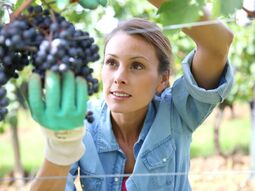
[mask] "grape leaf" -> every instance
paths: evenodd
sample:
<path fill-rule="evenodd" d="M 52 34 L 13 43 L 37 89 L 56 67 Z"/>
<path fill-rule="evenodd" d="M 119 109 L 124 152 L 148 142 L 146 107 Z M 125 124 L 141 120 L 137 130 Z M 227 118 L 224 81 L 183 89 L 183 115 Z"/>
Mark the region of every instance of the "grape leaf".
<path fill-rule="evenodd" d="M 215 19 L 219 14 L 220 16 L 221 8 L 221 0 L 214 0 L 212 3 L 212 15 Z"/>
<path fill-rule="evenodd" d="M 4 10 L 0 9 L 0 24 L 2 24 L 3 23 L 2 18 L 4 15 Z"/>
<path fill-rule="evenodd" d="M 180 24 L 193 22 L 197 20 L 201 14 L 201 10 L 205 3 L 205 1 L 203 0 L 194 1 L 190 0 L 181 0 L 183 1 L 175 0 L 170 0 L 162 4 L 158 11 L 159 16 L 160 20 L 163 25 L 167 25 Z"/>
<path fill-rule="evenodd" d="M 213 9 L 212 11 L 213 17 L 217 17 L 222 15 L 225 16 L 229 16 L 229 15 L 234 13 L 235 11 L 236 10 L 241 8 L 242 6 L 242 0 L 214 0 L 213 3 Z"/>
<path fill-rule="evenodd" d="M 221 14 L 227 16 L 233 13 L 234 13 L 234 11 L 241 8 L 242 6 L 242 0 L 221 0 Z"/>

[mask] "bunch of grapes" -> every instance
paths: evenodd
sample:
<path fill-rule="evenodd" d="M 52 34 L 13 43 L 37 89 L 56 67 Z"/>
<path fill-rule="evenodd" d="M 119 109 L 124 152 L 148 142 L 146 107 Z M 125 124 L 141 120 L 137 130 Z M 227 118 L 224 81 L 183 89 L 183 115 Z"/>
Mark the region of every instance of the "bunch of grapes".
<path fill-rule="evenodd" d="M 93 69 L 88 66 L 88 63 L 97 61 L 99 58 L 99 48 L 94 42 L 94 38 L 90 37 L 89 33 L 81 30 L 76 30 L 73 24 L 67 21 L 64 17 L 50 9 L 44 9 L 40 6 L 30 6 L 24 13 L 19 16 L 12 22 L 0 27 L 0 121 L 3 120 L 7 113 L 8 99 L 6 96 L 6 90 L 4 86 L 11 78 L 19 78 L 19 71 L 23 70 L 26 65 L 32 64 L 33 72 L 38 73 L 44 81 L 46 70 L 51 70 L 61 74 L 69 69 L 74 72 L 75 76 L 81 76 L 86 79 L 88 86 L 88 94 L 91 95 L 98 91 L 98 80 L 92 77 Z"/>

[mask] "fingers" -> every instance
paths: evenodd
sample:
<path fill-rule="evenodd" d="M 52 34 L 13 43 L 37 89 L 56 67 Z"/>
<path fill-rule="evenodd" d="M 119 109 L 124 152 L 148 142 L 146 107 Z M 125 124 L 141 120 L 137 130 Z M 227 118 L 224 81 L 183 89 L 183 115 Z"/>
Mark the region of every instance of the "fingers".
<path fill-rule="evenodd" d="M 46 80 L 46 108 L 51 111 L 49 112 L 55 113 L 59 112 L 61 109 L 61 112 L 65 113 L 74 111 L 75 108 L 77 108 L 78 113 L 85 113 L 86 109 L 87 93 L 87 85 L 84 78 L 79 77 L 75 78 L 73 72 L 69 71 L 63 73 L 62 84 L 60 79 L 59 74 L 53 73 L 55 72 L 48 71 L 46 75 L 47 75 Z"/>
<path fill-rule="evenodd" d="M 61 86 L 60 82 L 60 78 L 59 74 L 55 73 L 51 71 L 47 71 L 46 73 L 45 90 L 45 94 L 46 108 L 47 112 L 52 113 L 57 113 L 60 109 L 61 91 L 60 85 Z"/>
<path fill-rule="evenodd" d="M 76 105 L 78 113 L 83 114 L 84 114 L 85 117 L 85 113 L 87 109 L 87 103 L 88 97 L 87 88 L 87 84 L 85 80 L 86 79 L 80 78 L 82 77 L 77 77 L 76 80 L 76 91 L 77 89 L 76 98 Z"/>
<path fill-rule="evenodd" d="M 62 101 L 61 107 L 63 112 L 68 112 L 72 111 L 75 107 L 75 93 L 76 89 L 75 84 L 75 78 L 73 72 L 69 71 L 68 71 L 63 74 L 62 92 Z"/>
<path fill-rule="evenodd" d="M 39 75 L 34 73 L 31 76 L 29 81 L 28 82 L 28 104 L 31 111 L 32 116 L 40 116 L 44 115 L 44 106 L 45 108 L 42 98 L 42 93 L 41 80 Z"/>

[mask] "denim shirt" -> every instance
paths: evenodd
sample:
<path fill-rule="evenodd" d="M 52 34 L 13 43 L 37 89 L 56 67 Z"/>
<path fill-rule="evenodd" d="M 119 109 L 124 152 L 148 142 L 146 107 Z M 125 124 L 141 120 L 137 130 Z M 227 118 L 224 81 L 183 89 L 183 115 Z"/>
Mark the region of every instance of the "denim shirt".
<path fill-rule="evenodd" d="M 217 88 L 208 90 L 199 87 L 194 79 L 190 70 L 190 66 L 194 55 L 194 50 L 183 61 L 183 67 L 184 75 L 174 82 L 172 87 L 167 89 L 159 96 L 155 96 L 149 105 L 144 124 L 138 139 L 134 146 L 134 156 L 136 161 L 132 172 L 126 182 L 127 191 L 187 191 L 191 190 L 188 178 L 188 173 L 190 165 L 190 145 L 193 132 L 207 117 L 212 111 L 215 106 L 225 98 L 230 91 L 233 84 L 233 76 L 231 67 L 228 62 Z M 87 132 L 84 138 L 84 143 L 86 146 L 86 152 L 77 163 L 73 164 L 67 179 L 66 191 L 76 190 L 74 183 L 74 177 L 79 175 L 82 189 L 88 191 L 121 191 L 121 186 L 125 167 L 126 157 L 117 142 L 112 130 L 110 115 L 110 111 L 106 104 L 103 100 L 102 102 L 90 104 L 90 106 L 93 111 L 95 119 L 92 125 L 86 122 Z"/>

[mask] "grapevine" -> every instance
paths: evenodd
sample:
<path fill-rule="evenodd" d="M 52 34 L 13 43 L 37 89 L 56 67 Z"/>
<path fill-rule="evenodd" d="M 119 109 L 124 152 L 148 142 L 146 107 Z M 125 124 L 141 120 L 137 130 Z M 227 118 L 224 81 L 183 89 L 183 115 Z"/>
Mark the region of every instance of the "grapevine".
<path fill-rule="evenodd" d="M 3 120 L 8 112 L 7 107 L 9 103 L 6 94 L 5 84 L 11 79 L 19 78 L 19 72 L 31 63 L 32 67 L 32 72 L 39 74 L 43 82 L 44 80 L 46 71 L 49 70 L 59 73 L 60 75 L 67 70 L 71 70 L 76 76 L 80 76 L 86 79 L 88 86 L 88 94 L 91 95 L 98 91 L 98 80 L 92 77 L 93 69 L 89 67 L 89 63 L 97 61 L 99 58 L 99 47 L 94 42 L 94 38 L 89 35 L 89 33 L 81 30 L 76 30 L 73 24 L 69 22 L 61 15 L 50 8 L 44 9 L 41 6 L 37 5 L 35 6 L 30 6 L 21 14 L 17 16 L 11 22 L 0 27 L 0 121 Z"/>

